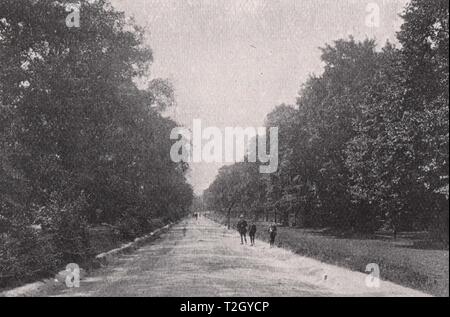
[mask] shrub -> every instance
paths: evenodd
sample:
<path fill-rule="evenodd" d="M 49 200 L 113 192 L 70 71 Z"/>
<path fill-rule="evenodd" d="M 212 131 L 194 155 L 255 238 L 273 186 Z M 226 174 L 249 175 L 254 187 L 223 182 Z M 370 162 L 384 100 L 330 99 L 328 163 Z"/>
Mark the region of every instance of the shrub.
<path fill-rule="evenodd" d="M 86 261 L 90 252 L 88 229 L 88 223 L 84 216 L 88 207 L 85 195 L 81 193 L 78 198 L 71 202 L 65 202 L 60 196 L 55 194 L 48 205 L 39 210 L 36 223 L 42 226 L 43 233 L 51 236 L 51 239 L 57 253 L 57 257 L 61 259 L 62 262 L 69 263 L 73 262 L 82 263 Z"/>
<path fill-rule="evenodd" d="M 61 262 L 57 255 L 58 254 L 51 236 L 45 235 L 29 227 L 23 227 L 10 229 L 8 233 L 4 234 L 0 240 L 0 288 L 3 287 L 17 285 L 22 282 L 29 282 L 36 278 L 49 276 L 53 272 L 60 266 Z"/>

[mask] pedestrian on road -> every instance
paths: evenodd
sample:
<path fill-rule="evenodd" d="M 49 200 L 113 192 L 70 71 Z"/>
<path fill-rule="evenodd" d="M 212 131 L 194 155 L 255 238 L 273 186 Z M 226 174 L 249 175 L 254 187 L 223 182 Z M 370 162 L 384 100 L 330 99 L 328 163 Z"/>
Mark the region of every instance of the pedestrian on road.
<path fill-rule="evenodd" d="M 246 221 L 245 220 L 243 215 L 241 215 L 240 218 L 240 220 L 237 225 L 238 232 L 240 233 L 241 241 L 242 246 L 244 243 L 247 244 L 246 233 L 247 235 L 247 227 L 248 225 Z"/>
<path fill-rule="evenodd" d="M 275 240 L 277 233 L 277 227 L 275 223 L 273 223 L 273 224 L 269 226 L 269 230 L 270 242 L 270 247 L 272 248 L 275 244 Z"/>
<path fill-rule="evenodd" d="M 255 237 L 257 229 L 256 225 L 254 222 L 250 227 L 249 231 L 249 235 L 251 243 L 251 246 L 255 246 Z"/>

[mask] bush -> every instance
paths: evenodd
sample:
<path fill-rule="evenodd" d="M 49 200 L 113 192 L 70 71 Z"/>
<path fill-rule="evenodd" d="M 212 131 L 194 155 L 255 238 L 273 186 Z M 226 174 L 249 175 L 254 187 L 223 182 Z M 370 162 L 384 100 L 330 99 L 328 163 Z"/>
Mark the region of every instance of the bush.
<path fill-rule="evenodd" d="M 141 236 L 147 234 L 156 229 L 162 227 L 170 221 L 170 219 L 166 217 L 164 218 L 153 218 L 154 216 L 145 212 L 140 212 L 134 209 L 130 209 L 123 215 L 115 225 L 118 229 L 120 233 L 121 238 L 125 240 L 131 240 Z"/>
<path fill-rule="evenodd" d="M 46 236 L 30 228 L 23 228 L 12 230 L 8 233 L 3 235 L 0 241 L 0 288 L 8 286 L 14 286 L 24 282 L 30 282 L 34 279 L 48 276 L 58 268 L 61 264 L 61 259 L 58 258 L 56 249 L 51 236 Z"/>
<path fill-rule="evenodd" d="M 33 223 L 27 218 L 18 218 L 12 220 L 1 237 L 0 244 L 0 287 L 13 286 L 39 278 L 48 277 L 68 263 L 74 263 L 84 264 L 90 255 L 90 250 L 87 227 L 87 223 L 82 215 L 86 211 L 87 205 L 85 197 L 82 193 L 74 202 L 67 203 L 58 195 L 53 195 L 48 205 L 40 208 L 31 214 L 35 215 Z"/>
<path fill-rule="evenodd" d="M 68 263 L 83 263 L 88 259 L 90 252 L 88 228 L 88 223 L 84 216 L 88 207 L 85 195 L 82 193 L 74 202 L 65 202 L 59 195 L 54 195 L 51 200 L 49 205 L 40 209 L 37 218 L 36 223 L 42 226 L 43 233 L 52 237 L 51 239 L 57 253 L 57 257 L 62 261 Z"/>

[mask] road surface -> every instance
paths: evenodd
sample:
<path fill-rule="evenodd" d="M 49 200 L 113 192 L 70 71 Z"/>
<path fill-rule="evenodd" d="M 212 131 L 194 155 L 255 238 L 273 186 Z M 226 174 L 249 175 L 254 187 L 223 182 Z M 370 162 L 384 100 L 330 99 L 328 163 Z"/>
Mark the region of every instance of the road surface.
<path fill-rule="evenodd" d="M 156 240 L 129 254 L 120 256 L 108 266 L 95 271 L 81 281 L 81 288 L 54 290 L 41 296 L 182 296 L 194 297 L 203 296 L 215 296 L 226 297 L 241 296 L 245 297 L 300 296 L 426 296 L 423 293 L 383 281 L 379 288 L 370 288 L 366 286 L 367 275 L 330 265 L 311 259 L 296 255 L 286 250 L 277 248 L 271 249 L 267 243 L 257 241 L 256 247 L 244 246 L 240 245 L 239 235 L 234 231 L 229 231 L 224 227 L 204 217 L 198 220 L 192 219 L 185 220 L 174 226 Z"/>

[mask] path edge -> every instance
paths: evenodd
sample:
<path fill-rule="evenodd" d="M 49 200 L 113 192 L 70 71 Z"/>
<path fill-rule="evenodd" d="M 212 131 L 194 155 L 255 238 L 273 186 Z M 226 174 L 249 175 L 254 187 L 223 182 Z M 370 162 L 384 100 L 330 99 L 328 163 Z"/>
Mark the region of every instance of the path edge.
<path fill-rule="evenodd" d="M 93 259 L 93 267 L 97 266 L 101 267 L 106 266 L 112 262 L 116 258 L 120 255 L 132 252 L 138 249 L 147 243 L 158 237 L 161 234 L 167 231 L 176 223 L 171 222 L 166 225 L 151 232 L 141 237 L 136 238 L 131 242 L 123 244 L 121 247 L 96 255 Z M 61 284 L 61 277 L 64 277 L 65 270 L 55 274 L 54 278 L 50 278 L 23 285 L 6 291 L 0 292 L 0 298 L 15 297 L 30 297 L 38 295 L 39 293 L 53 288 Z M 81 281 L 85 276 L 85 271 L 81 269 Z"/>

